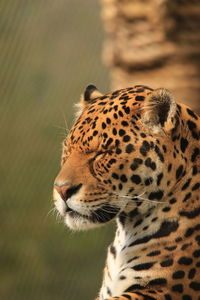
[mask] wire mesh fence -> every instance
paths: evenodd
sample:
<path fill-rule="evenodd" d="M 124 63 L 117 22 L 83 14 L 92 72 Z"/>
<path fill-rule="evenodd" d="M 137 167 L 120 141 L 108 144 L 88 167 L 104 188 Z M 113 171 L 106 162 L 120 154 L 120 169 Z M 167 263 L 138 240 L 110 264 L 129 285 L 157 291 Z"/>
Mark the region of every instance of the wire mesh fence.
<path fill-rule="evenodd" d="M 98 3 L 91 0 L 83 1 L 79 0 L 73 1 L 66 0 L 48 1 L 1 1 L 0 34 L 0 79 L 1 83 L 0 94 L 0 111 L 1 153 L 0 168 L 1 180 L 0 197 L 1 215 L 0 219 L 2 236 L 0 243 L 0 299 L 10 300 L 37 299 L 81 299 L 93 299 L 100 285 L 104 258 L 106 253 L 105 246 L 110 240 L 110 229 L 106 228 L 98 231 L 98 239 L 96 232 L 74 233 L 69 232 L 49 210 L 54 206 L 51 202 L 52 194 L 52 183 L 58 171 L 60 162 L 61 142 L 70 126 L 73 119 L 74 110 L 73 105 L 79 100 L 80 94 L 88 83 L 97 83 L 102 90 L 108 89 L 108 82 L 107 73 L 101 63 L 101 53 L 103 34 L 100 18 Z"/>

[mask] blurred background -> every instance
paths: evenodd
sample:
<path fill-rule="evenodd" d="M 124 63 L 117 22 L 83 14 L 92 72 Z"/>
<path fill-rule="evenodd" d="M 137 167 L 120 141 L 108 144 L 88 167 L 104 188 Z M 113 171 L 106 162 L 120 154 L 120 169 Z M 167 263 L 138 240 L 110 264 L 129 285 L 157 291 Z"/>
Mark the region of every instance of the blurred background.
<path fill-rule="evenodd" d="M 111 84 L 113 89 L 140 83 L 150 86 L 154 88 L 163 87 L 168 88 L 174 95 L 177 101 L 186 103 L 200 113 L 200 8 L 200 0 L 134 0 L 102 0 L 102 14 L 106 35 L 103 54 L 104 61 L 111 71 Z"/>
<path fill-rule="evenodd" d="M 60 165 L 61 143 L 73 121 L 74 107 L 87 84 L 93 83 L 104 93 L 116 88 L 138 84 L 148 84 L 154 87 L 164 86 L 171 89 L 179 100 L 187 103 L 198 111 L 200 107 L 199 90 L 199 57 L 200 35 L 199 2 L 179 0 L 172 1 L 156 0 L 102 0 L 100 5 L 99 1 L 65 0 L 50 1 L 36 0 L 1 0 L 0 7 L 0 133 L 1 138 L 0 183 L 0 200 L 1 212 L 0 223 L 2 235 L 0 242 L 0 299 L 14 300 L 53 300 L 80 299 L 89 300 L 94 299 L 100 286 L 107 246 L 112 240 L 114 226 L 110 225 L 103 228 L 81 233 L 71 233 L 52 212 L 52 185 Z M 102 51 L 104 64 L 102 62 Z"/>

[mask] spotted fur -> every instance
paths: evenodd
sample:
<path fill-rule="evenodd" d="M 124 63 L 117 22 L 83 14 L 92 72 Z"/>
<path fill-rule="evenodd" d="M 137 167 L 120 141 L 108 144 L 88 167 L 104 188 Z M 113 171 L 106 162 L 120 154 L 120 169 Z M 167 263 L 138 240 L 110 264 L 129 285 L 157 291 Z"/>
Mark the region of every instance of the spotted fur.
<path fill-rule="evenodd" d="M 68 227 L 77 230 L 83 230 L 104 224 L 115 218 L 117 223 L 116 235 L 113 243 L 109 246 L 102 286 L 99 293 L 99 300 L 115 299 L 122 300 L 179 300 L 200 300 L 200 201 L 199 197 L 200 179 L 200 118 L 188 107 L 175 101 L 169 91 L 162 89 L 155 90 L 142 85 L 119 90 L 110 94 L 102 95 L 94 86 L 90 84 L 83 95 L 78 118 L 64 142 L 61 169 L 55 181 L 54 188 L 54 196 L 55 204 Z"/>

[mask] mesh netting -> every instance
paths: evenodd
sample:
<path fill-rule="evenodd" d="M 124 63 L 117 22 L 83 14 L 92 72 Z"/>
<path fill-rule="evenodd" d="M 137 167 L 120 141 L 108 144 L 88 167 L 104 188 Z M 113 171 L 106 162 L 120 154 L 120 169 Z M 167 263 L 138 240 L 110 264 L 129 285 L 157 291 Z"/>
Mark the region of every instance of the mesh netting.
<path fill-rule="evenodd" d="M 97 84 L 102 91 L 108 90 L 109 83 L 106 72 L 101 63 L 102 40 L 103 36 L 98 3 L 92 0 L 83 1 L 79 0 L 73 1 L 60 0 L 54 1 L 28 1 L 18 0 L 14 1 L 1 1 L 0 33 L 1 97 L 0 107 L 1 155 L 0 167 L 1 173 L 0 189 L 1 221 L 1 229 L 2 235 L 0 253 L 0 271 L 1 275 L 0 290 L 0 299 L 12 300 L 50 299 L 93 299 L 100 287 L 102 270 L 106 253 L 106 246 L 110 240 L 110 228 L 84 233 L 72 233 L 56 220 L 56 216 L 48 213 L 53 206 L 51 202 L 52 196 L 52 185 L 59 168 L 60 162 L 61 142 L 66 133 L 66 127 L 71 125 L 74 113 L 73 104 L 79 100 L 80 94 L 88 83 Z"/>

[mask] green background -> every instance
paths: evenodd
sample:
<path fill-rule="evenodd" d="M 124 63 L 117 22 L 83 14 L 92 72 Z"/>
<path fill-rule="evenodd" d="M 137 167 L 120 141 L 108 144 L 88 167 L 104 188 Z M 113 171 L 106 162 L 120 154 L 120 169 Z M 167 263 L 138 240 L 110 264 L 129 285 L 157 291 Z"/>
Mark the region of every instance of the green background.
<path fill-rule="evenodd" d="M 1 139 L 0 150 L 1 157 L 0 162 L 0 226 L 1 230 L 0 249 L 0 299 L 10 300 L 37 299 L 43 300 L 82 299 L 87 300 L 95 298 L 101 284 L 102 271 L 106 254 L 106 248 L 112 238 L 112 228 L 108 226 L 104 228 L 82 233 L 71 233 L 50 210 L 53 206 L 52 199 L 52 185 L 60 166 L 61 143 L 67 131 L 67 127 L 71 126 L 74 113 L 74 103 L 78 103 L 80 95 L 88 83 L 96 84 L 104 92 L 109 90 L 108 74 L 101 61 L 101 54 L 103 38 L 103 32 L 100 16 L 100 8 L 98 2 L 93 0 L 59 0 L 53 1 L 45 0 L 2 0 L 0 7 L 0 135 Z"/>

